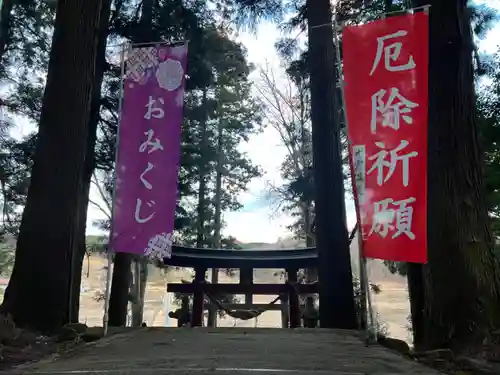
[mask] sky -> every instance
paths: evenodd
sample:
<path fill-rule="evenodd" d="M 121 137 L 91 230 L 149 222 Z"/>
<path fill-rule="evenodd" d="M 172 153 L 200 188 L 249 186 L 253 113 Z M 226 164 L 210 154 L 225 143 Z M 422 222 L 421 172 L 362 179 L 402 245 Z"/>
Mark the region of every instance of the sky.
<path fill-rule="evenodd" d="M 276 208 L 271 206 L 266 196 L 266 192 L 270 183 L 276 185 L 282 181 L 279 172 L 279 167 L 286 154 L 285 150 L 276 131 L 272 127 L 268 127 L 261 133 L 251 137 L 247 143 L 241 145 L 241 149 L 247 153 L 251 160 L 262 168 L 264 175 L 251 181 L 247 192 L 242 193 L 239 198 L 244 207 L 239 212 L 225 212 L 222 216 L 227 225 L 222 232 L 226 235 L 231 235 L 244 242 L 275 242 L 280 238 L 292 235 L 286 230 L 286 226 L 292 222 L 291 217 L 283 213 L 276 212 Z M 272 23 L 264 22 L 258 26 L 256 33 L 246 32 L 239 32 L 236 39 L 246 46 L 248 61 L 258 66 L 270 66 L 277 74 L 281 71 L 279 59 L 274 48 L 274 44 L 281 36 L 279 31 Z M 480 43 L 481 50 L 486 53 L 494 53 L 498 50 L 500 43 L 500 22 L 488 34 L 485 40 Z M 105 217 L 97 208 L 91 205 L 88 212 L 87 231 L 90 235 L 103 233 L 91 225 L 94 221 Z M 34 127 L 25 121 L 19 120 L 14 135 L 19 136 L 25 135 L 33 131 Z M 348 226 L 353 228 L 355 221 L 355 216 L 353 203 L 349 198 L 346 202 L 346 207 Z M 478 4 L 486 4 L 500 10 L 500 0 L 491 0 L 487 1 L 474 1 Z M 95 187 L 91 192 L 91 199 L 99 201 Z M 258 73 L 253 73 L 252 79 L 258 80 Z"/>
<path fill-rule="evenodd" d="M 253 180 L 248 193 L 242 194 L 241 199 L 245 206 L 243 210 L 239 212 L 225 213 L 224 219 L 227 223 L 225 233 L 229 233 L 244 242 L 274 242 L 280 237 L 285 237 L 291 234 L 285 229 L 288 224 L 292 222 L 291 218 L 285 214 L 276 214 L 274 209 L 265 198 L 266 183 L 270 181 L 275 184 L 280 182 L 279 167 L 286 153 L 277 133 L 272 127 L 268 127 L 263 133 L 251 138 L 249 142 L 244 147 L 253 161 L 261 166 L 266 172 L 262 178 Z M 272 24 L 268 22 L 262 22 L 259 27 L 256 35 L 249 33 L 242 33 L 238 39 L 244 44 L 248 51 L 248 59 L 254 64 L 263 66 L 269 64 L 275 69 L 279 71 L 279 59 L 274 49 L 274 43 L 281 35 L 278 29 Z M 486 38 L 480 45 L 481 50 L 486 53 L 496 53 L 500 44 L 500 22 L 488 34 Z M 348 226 L 352 228 L 356 222 L 356 217 L 352 200 L 346 198 L 346 210 Z M 500 0 L 492 0 L 488 1 L 476 1 L 477 4 L 486 4 L 500 10 Z"/>

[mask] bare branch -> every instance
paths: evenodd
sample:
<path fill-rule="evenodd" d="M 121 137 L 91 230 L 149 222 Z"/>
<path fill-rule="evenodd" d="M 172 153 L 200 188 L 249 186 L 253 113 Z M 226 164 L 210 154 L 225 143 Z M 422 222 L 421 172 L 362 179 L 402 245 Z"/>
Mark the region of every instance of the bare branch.
<path fill-rule="evenodd" d="M 103 206 L 91 199 L 89 199 L 89 202 L 95 206 L 97 208 L 105 215 L 107 219 L 111 220 L 111 216 L 110 211 L 107 211 Z"/>
<path fill-rule="evenodd" d="M 309 228 L 313 209 L 313 202 L 303 201 L 301 197 L 290 190 L 290 184 L 297 179 L 308 175 L 308 170 L 312 161 L 310 138 L 311 131 L 310 124 L 309 92 L 306 82 L 297 82 L 287 75 L 278 78 L 267 63 L 264 67 L 260 67 L 260 81 L 256 86 L 261 103 L 266 109 L 267 119 L 270 124 L 278 133 L 282 143 L 286 148 L 288 156 L 283 162 L 281 167 L 282 177 L 289 180 L 289 183 L 279 186 L 268 183 L 269 198 L 274 200 L 270 203 L 274 208 L 274 215 L 283 210 L 298 213 L 306 236 L 314 237 Z"/>
<path fill-rule="evenodd" d="M 96 206 L 99 210 L 105 214 L 108 219 L 111 219 L 112 206 L 112 202 L 110 201 L 109 197 L 105 192 L 104 188 L 101 185 L 102 181 L 99 181 L 99 180 L 95 172 L 93 174 L 92 182 L 96 187 L 98 191 L 100 197 L 104 203 L 105 207 L 89 199 L 89 202 Z"/>

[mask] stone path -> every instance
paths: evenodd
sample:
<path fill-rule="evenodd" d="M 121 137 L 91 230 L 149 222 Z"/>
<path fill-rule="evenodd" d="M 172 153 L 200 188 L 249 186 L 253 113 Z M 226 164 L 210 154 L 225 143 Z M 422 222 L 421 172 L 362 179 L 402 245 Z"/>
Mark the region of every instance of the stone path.
<path fill-rule="evenodd" d="M 209 328 L 147 328 L 142 330 L 105 339 L 66 358 L 55 360 L 47 360 L 11 371 L 6 374 L 15 375 L 50 374 L 54 375 L 91 374 L 114 375 L 126 374 L 141 375 L 169 374 L 176 375 L 190 374 L 241 375 L 279 375 L 283 374 L 312 375 L 330 374 L 341 375 L 437 375 L 437 372 L 414 362 L 403 358 L 397 354 L 378 346 L 366 347 L 356 334 L 348 331 L 316 329 L 283 330 L 279 329 Z"/>

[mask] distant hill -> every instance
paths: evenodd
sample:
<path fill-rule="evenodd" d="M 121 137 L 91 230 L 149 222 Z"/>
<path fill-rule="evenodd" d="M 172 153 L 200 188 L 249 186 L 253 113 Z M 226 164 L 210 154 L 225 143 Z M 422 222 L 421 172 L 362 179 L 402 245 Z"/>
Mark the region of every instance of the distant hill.
<path fill-rule="evenodd" d="M 291 237 L 287 238 L 281 239 L 274 243 L 253 242 L 245 243 L 237 243 L 244 249 L 254 249 L 258 250 L 271 249 L 282 249 L 291 248 L 304 247 L 304 245 L 299 241 Z"/>
<path fill-rule="evenodd" d="M 108 236 L 100 235 L 87 235 L 86 237 L 86 241 L 87 245 L 91 245 L 89 246 L 99 243 L 106 243 L 108 240 Z"/>
<path fill-rule="evenodd" d="M 238 243 L 238 246 L 241 246 L 241 248 L 246 249 L 259 249 L 266 248 L 271 245 L 273 245 L 273 244 L 258 242 L 252 242 L 248 243 Z"/>

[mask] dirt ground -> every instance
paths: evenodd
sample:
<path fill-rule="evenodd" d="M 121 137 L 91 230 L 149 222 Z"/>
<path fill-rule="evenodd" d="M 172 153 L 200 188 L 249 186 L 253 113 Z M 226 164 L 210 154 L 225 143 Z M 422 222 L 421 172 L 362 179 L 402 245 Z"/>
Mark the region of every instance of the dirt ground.
<path fill-rule="evenodd" d="M 374 276 L 371 281 L 380 285 L 382 289 L 381 293 L 373 297 L 373 306 L 383 324 L 386 325 L 390 336 L 409 341 L 408 327 L 409 304 L 405 278 L 386 277 L 377 270 L 371 271 Z M 105 259 L 94 255 L 89 261 L 85 260 L 82 281 L 80 320 L 90 326 L 101 326 L 103 315 L 103 302 L 95 300 L 96 293 L 103 292 L 105 288 L 106 273 L 104 269 Z M 151 327 L 176 326 L 176 321 L 165 317 L 165 311 L 170 311 L 176 307 L 171 305 L 173 297 L 166 295 L 170 306 L 164 304 L 166 286 L 167 282 L 178 282 L 182 279 L 190 280 L 190 270 L 171 271 L 166 278 L 158 272 L 150 273 L 150 280 L 147 286 L 144 317 L 147 325 Z M 281 311 L 269 311 L 262 314 L 257 321 L 236 321 L 230 317 L 218 319 L 218 327 L 242 327 L 281 328 Z M 277 282 L 282 282 L 269 271 L 265 271 L 257 274 L 255 282 L 270 282 L 273 278 Z M 238 277 L 231 278 L 220 272 L 220 282 L 227 283 L 238 283 Z M 273 296 L 254 296 L 254 303 L 266 303 L 273 299 Z"/>

